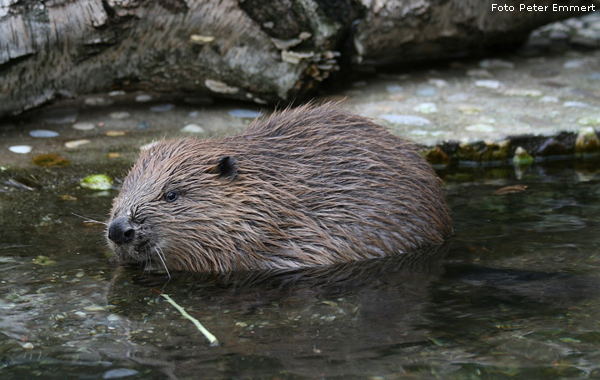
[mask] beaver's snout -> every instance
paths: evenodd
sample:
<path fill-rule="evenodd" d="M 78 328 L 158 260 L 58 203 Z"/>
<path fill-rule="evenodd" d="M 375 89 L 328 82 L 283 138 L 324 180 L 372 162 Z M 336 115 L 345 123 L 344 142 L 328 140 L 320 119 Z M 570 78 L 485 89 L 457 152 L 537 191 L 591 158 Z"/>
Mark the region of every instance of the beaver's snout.
<path fill-rule="evenodd" d="M 131 222 L 128 217 L 119 217 L 110 222 L 108 229 L 108 238 L 118 245 L 126 244 L 134 240 L 135 235 L 135 231 Z"/>

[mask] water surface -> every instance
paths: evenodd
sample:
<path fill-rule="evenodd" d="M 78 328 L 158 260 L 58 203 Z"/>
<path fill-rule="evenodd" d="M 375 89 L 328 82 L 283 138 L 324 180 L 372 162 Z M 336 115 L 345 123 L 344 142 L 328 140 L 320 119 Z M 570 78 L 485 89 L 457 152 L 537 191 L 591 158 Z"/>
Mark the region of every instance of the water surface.
<path fill-rule="evenodd" d="M 162 275 L 109 267 L 102 225 L 86 223 L 82 216 L 104 221 L 116 191 L 96 192 L 78 188 L 78 180 L 94 168 L 47 169 L 0 172 L 0 222 L 0 377 L 5 378 L 217 378 L 326 378 L 356 376 L 364 378 L 541 378 L 591 377 L 600 375 L 600 233 L 600 173 L 598 162 L 540 164 L 518 171 L 511 167 L 467 168 L 440 171 L 446 182 L 456 235 L 442 250 L 401 257 L 288 273 L 247 273 L 224 276 L 200 275 L 176 275 L 170 282 Z M 194 326 L 156 292 L 167 293 L 219 339 L 219 347 L 212 347 Z M 518 184 L 528 186 L 525 191 L 493 196 L 495 190 Z M 124 166 L 108 172 L 122 179 Z"/>

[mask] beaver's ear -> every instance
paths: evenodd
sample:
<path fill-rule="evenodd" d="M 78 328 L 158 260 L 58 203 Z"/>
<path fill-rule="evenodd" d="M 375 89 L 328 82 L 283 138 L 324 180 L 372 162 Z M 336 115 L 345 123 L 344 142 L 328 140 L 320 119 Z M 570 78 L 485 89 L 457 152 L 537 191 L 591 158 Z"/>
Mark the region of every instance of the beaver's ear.
<path fill-rule="evenodd" d="M 219 177 L 227 179 L 231 181 L 237 177 L 238 167 L 236 159 L 232 157 L 228 156 L 222 156 L 217 161 L 217 165 L 210 170 L 210 172 L 218 175 Z"/>

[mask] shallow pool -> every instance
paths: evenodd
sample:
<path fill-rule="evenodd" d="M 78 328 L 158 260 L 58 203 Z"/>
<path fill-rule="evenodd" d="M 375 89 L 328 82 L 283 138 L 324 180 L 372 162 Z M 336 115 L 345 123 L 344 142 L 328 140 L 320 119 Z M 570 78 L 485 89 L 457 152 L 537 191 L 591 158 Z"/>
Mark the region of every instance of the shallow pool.
<path fill-rule="evenodd" d="M 323 378 L 356 376 L 362 378 L 559 378 L 600 376 L 600 165 L 595 161 L 535 165 L 517 170 L 512 167 L 462 168 L 439 171 L 445 180 L 454 219 L 455 237 L 443 248 L 416 255 L 287 273 L 247 273 L 224 276 L 176 274 L 169 282 L 162 274 L 151 275 L 109 266 L 102 224 L 88 223 L 87 218 L 104 221 L 116 191 L 96 192 L 78 188 L 78 182 L 91 168 L 18 172 L 0 172 L 0 374 L 3 379 L 40 378 L 157 378 Z M 196 328 L 158 293 L 168 294 L 220 340 L 214 348 Z M 122 178 L 125 167 L 108 173 Z"/>

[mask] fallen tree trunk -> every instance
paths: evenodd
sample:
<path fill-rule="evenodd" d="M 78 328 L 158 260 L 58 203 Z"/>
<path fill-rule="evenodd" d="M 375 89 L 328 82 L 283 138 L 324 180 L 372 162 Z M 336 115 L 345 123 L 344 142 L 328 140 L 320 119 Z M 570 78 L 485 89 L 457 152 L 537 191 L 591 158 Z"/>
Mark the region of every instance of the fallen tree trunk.
<path fill-rule="evenodd" d="M 69 97 L 117 89 L 190 92 L 267 103 L 299 99 L 315 90 L 331 72 L 339 69 L 341 60 L 356 65 L 386 64 L 435 59 L 467 54 L 489 47 L 514 44 L 523 41 L 530 30 L 545 23 L 582 13 L 586 9 L 576 8 L 573 12 L 519 11 L 519 2 L 510 0 L 505 3 L 517 8 L 513 11 L 492 11 L 491 2 L 476 0 L 276 0 L 268 2 L 257 0 L 161 0 L 155 1 L 133 0 L 0 0 L 0 117 L 19 113 L 61 97 Z M 568 5 L 590 5 L 590 1 L 571 0 L 560 2 Z M 540 0 L 535 4 L 552 6 L 550 0 Z"/>

